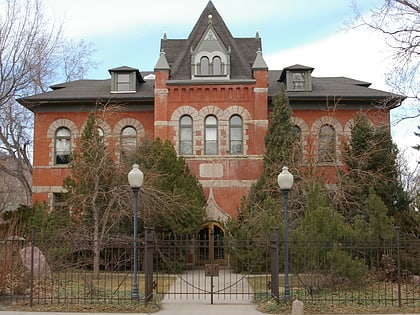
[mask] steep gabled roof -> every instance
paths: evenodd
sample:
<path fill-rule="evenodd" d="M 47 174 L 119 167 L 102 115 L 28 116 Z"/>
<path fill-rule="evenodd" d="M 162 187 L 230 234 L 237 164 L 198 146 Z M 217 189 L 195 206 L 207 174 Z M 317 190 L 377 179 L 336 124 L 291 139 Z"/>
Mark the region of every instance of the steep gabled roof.
<path fill-rule="evenodd" d="M 170 79 L 177 80 L 187 80 L 191 79 L 191 50 L 195 49 L 209 25 L 209 16 L 212 16 L 211 20 L 215 31 L 223 44 L 226 48 L 231 50 L 231 69 L 230 74 L 232 79 L 252 79 L 252 64 L 254 63 L 257 51 L 261 49 L 261 40 L 259 37 L 247 38 L 234 38 L 227 27 L 222 18 L 211 1 L 209 1 L 189 35 L 188 39 L 171 39 L 163 38 L 161 41 L 161 51 L 165 51 L 167 60 L 171 68 L 171 75 Z"/>

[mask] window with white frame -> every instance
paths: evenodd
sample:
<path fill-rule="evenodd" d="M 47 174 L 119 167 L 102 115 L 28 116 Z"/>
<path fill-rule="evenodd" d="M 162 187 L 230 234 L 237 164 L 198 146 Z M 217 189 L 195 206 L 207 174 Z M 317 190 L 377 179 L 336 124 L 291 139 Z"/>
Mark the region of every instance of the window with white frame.
<path fill-rule="evenodd" d="M 67 164 L 70 162 L 71 146 L 71 133 L 69 129 L 65 127 L 62 127 L 58 128 L 55 134 L 55 164 L 61 165 L 63 164 Z"/>
<path fill-rule="evenodd" d="M 243 122 L 242 118 L 238 115 L 234 115 L 230 118 L 229 123 L 229 153 L 232 154 L 243 154 Z"/>
<path fill-rule="evenodd" d="M 305 74 L 301 72 L 295 72 L 293 73 L 292 74 L 292 84 L 293 90 L 305 90 Z"/>
<path fill-rule="evenodd" d="M 54 212 L 56 212 L 64 214 L 68 213 L 67 194 L 65 193 L 53 193 L 53 198 L 52 207 Z"/>
<path fill-rule="evenodd" d="M 209 58 L 205 56 L 200 59 L 200 66 L 199 64 L 200 73 L 198 74 L 203 75 L 208 75 L 210 74 L 209 67 L 210 63 L 209 62 Z"/>
<path fill-rule="evenodd" d="M 215 56 L 212 60 L 212 69 L 213 75 L 222 75 L 222 62 L 220 57 L 219 56 Z"/>
<path fill-rule="evenodd" d="M 193 122 L 192 118 L 188 115 L 185 115 L 181 117 L 179 124 L 179 153 L 182 155 L 189 155 L 193 154 Z"/>
<path fill-rule="evenodd" d="M 302 132 L 301 128 L 297 125 L 295 125 L 293 126 L 294 132 L 294 151 L 293 149 L 294 158 L 296 161 L 300 161 L 303 159 L 303 155 L 302 136 Z"/>
<path fill-rule="evenodd" d="M 117 91 L 122 91 L 126 92 L 131 90 L 130 87 L 130 76 L 132 76 L 128 73 L 118 73 L 117 76 Z"/>
<path fill-rule="evenodd" d="M 205 122 L 204 139 L 205 137 L 204 146 L 204 154 L 207 155 L 214 155 L 218 154 L 218 122 L 216 117 L 212 115 L 210 115 L 205 118 Z"/>
<path fill-rule="evenodd" d="M 211 54 L 204 54 L 197 60 L 197 64 L 195 66 L 195 74 L 192 76 L 203 77 L 211 77 L 217 79 L 217 78 L 221 79 L 227 77 L 228 73 L 226 63 L 226 57 L 222 55 L 221 56 L 219 51 L 217 55 Z"/>
<path fill-rule="evenodd" d="M 336 156 L 336 133 L 334 127 L 328 124 L 325 124 L 320 128 L 318 140 L 318 161 L 328 163 L 334 161 Z"/>
<path fill-rule="evenodd" d="M 121 140 L 122 152 L 123 156 L 126 156 L 134 153 L 137 148 L 137 131 L 134 127 L 130 126 L 127 126 L 122 129 L 121 134 Z"/>

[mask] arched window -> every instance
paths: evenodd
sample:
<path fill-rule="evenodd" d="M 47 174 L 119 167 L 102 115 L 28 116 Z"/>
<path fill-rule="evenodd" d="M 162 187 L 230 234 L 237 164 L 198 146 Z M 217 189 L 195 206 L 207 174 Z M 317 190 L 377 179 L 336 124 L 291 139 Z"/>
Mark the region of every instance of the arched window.
<path fill-rule="evenodd" d="M 212 61 L 213 71 L 213 75 L 221 75 L 222 73 L 222 64 L 221 59 L 219 56 L 215 56 Z"/>
<path fill-rule="evenodd" d="M 200 60 L 200 75 L 209 75 L 209 61 L 208 57 L 202 57 Z"/>
<path fill-rule="evenodd" d="M 229 123 L 229 153 L 232 154 L 243 154 L 243 125 L 242 118 L 238 115 L 234 115 L 230 118 Z"/>
<path fill-rule="evenodd" d="M 97 130 L 97 134 L 99 138 L 99 139 L 102 143 L 104 140 L 104 132 L 102 128 L 100 127 L 98 127 Z"/>
<path fill-rule="evenodd" d="M 122 150 L 124 154 L 132 153 L 136 150 L 137 146 L 137 131 L 134 127 L 130 126 L 129 126 L 122 128 L 121 135 L 121 140 Z"/>
<path fill-rule="evenodd" d="M 298 125 L 294 125 L 294 149 L 293 151 L 294 157 L 295 160 L 298 161 L 302 160 L 303 156 L 302 139 L 302 133 L 301 129 Z"/>
<path fill-rule="evenodd" d="M 205 136 L 204 134 L 205 140 L 204 147 L 205 155 L 214 155 L 218 153 L 218 124 L 217 119 L 216 117 L 211 115 L 212 116 L 207 116 L 205 119 Z"/>
<path fill-rule="evenodd" d="M 182 155 L 189 155 L 193 154 L 193 122 L 191 117 L 187 115 L 185 115 L 181 117 L 179 124 L 179 153 Z"/>
<path fill-rule="evenodd" d="M 318 158 L 319 162 L 332 162 L 335 160 L 336 150 L 336 136 L 335 129 L 330 125 L 323 125 L 320 130 L 318 140 Z"/>
<path fill-rule="evenodd" d="M 62 127 L 58 128 L 55 134 L 55 164 L 67 164 L 70 162 L 71 146 L 71 133 L 69 129 L 65 127 Z"/>

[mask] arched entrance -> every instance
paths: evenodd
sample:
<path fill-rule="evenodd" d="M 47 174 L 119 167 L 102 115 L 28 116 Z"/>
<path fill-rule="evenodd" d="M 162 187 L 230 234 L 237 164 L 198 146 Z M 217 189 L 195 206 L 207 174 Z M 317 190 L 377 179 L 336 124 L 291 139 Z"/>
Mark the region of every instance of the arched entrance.
<path fill-rule="evenodd" d="M 198 265 L 213 264 L 227 265 L 225 253 L 224 242 L 224 231 L 218 223 L 214 222 L 210 222 L 203 227 L 198 234 L 197 239 L 198 244 L 197 245 L 196 256 Z"/>

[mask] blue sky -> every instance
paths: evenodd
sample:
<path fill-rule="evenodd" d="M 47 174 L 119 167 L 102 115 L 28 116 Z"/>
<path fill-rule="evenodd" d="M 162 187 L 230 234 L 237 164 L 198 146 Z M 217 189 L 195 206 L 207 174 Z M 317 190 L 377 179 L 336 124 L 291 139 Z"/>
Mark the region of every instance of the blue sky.
<path fill-rule="evenodd" d="M 354 16 L 351 0 L 319 0 L 315 1 L 297 0 L 212 0 L 234 37 L 253 37 L 258 30 L 263 42 L 263 55 L 270 69 L 280 69 L 295 64 L 301 64 L 314 67 L 313 76 L 344 76 L 373 83 L 371 87 L 383 90 L 390 90 L 385 81 L 386 73 L 390 71 L 392 65 L 389 51 L 383 38 L 362 28 L 349 29 L 347 26 Z M 96 51 L 93 57 L 99 64 L 98 69 L 92 69 L 88 75 L 89 79 L 109 79 L 108 69 L 124 65 L 137 68 L 141 71 L 152 70 L 158 58 L 160 41 L 165 31 L 169 38 L 187 38 L 198 18 L 209 1 L 207 0 L 43 0 L 47 13 L 58 22 L 64 21 L 64 31 L 67 37 L 77 40 L 83 39 L 92 43 Z M 409 121 L 391 128 L 394 140 L 402 149 L 418 143 L 418 137 L 413 136 L 420 121 Z M 362 14 L 368 14 L 370 10 L 380 6 L 383 0 L 354 0 Z M 394 118 L 404 114 L 408 105 L 391 113 Z M 413 161 L 418 158 L 418 153 L 408 149 L 409 158 Z"/>

